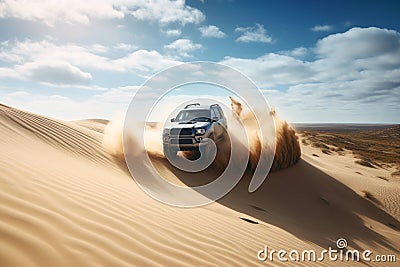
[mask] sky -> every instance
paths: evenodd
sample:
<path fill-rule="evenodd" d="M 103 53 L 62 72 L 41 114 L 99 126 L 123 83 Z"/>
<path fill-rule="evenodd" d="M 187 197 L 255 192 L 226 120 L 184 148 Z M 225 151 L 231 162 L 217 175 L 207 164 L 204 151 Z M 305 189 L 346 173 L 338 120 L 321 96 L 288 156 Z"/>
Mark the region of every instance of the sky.
<path fill-rule="evenodd" d="M 0 0 L 0 103 L 49 116 L 67 120 L 94 118 L 112 118 L 114 114 L 125 110 L 135 93 L 145 81 L 162 70 L 184 62 L 207 61 L 221 63 L 236 69 L 251 79 L 261 91 L 271 106 L 275 108 L 279 116 L 291 122 L 400 123 L 400 38 L 399 1 L 277 1 L 199 0 L 182 1 L 156 0 L 152 1 L 138 0 L 41 0 Z M 193 92 L 179 90 L 168 97 L 170 106 L 194 98 Z M 197 98 L 217 94 L 211 87 L 199 88 Z"/>

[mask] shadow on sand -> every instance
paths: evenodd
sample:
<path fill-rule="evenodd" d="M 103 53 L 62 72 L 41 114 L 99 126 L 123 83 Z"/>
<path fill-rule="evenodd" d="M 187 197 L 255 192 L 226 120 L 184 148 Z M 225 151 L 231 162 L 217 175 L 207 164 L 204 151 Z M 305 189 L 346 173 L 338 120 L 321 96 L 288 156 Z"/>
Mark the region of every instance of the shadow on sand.
<path fill-rule="evenodd" d="M 331 247 L 336 248 L 336 240 L 340 238 L 346 238 L 350 246 L 359 250 L 368 249 L 359 247 L 356 242 L 360 241 L 367 244 L 381 245 L 395 252 L 399 251 L 398 245 L 392 244 L 386 237 L 375 231 L 371 225 L 366 224 L 363 218 L 367 218 L 387 226 L 389 231 L 399 232 L 400 223 L 393 217 L 356 193 L 342 183 L 301 159 L 295 166 L 278 172 L 271 173 L 260 188 L 252 194 L 247 191 L 251 176 L 247 173 L 234 189 L 224 197 L 218 200 L 219 203 L 239 212 L 257 219 L 261 223 L 272 224 L 294 235 L 302 240 L 311 242 L 325 248 Z M 174 167 L 164 158 L 152 159 L 156 166 L 161 163 L 166 168 L 175 176 L 188 186 L 196 186 L 207 183 L 219 175 L 219 172 L 212 169 L 197 173 L 187 173 Z"/>

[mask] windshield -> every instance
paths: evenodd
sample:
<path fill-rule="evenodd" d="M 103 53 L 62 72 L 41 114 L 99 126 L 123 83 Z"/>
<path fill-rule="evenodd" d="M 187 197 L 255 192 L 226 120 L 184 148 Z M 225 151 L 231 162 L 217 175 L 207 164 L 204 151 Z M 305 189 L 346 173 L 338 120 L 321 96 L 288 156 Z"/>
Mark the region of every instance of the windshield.
<path fill-rule="evenodd" d="M 179 122 L 198 121 L 205 121 L 207 122 L 211 120 L 210 118 L 211 118 L 210 110 L 209 110 L 203 109 L 205 110 L 186 110 L 180 111 L 176 117 L 175 121 Z"/>

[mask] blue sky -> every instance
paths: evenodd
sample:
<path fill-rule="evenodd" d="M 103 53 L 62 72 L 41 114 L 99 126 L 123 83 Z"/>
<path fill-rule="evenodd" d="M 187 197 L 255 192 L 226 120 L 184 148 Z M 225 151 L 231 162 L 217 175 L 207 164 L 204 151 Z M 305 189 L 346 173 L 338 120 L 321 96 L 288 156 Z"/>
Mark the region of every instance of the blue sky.
<path fill-rule="evenodd" d="M 141 0 L 71 1 L 46 0 L 42 1 L 3 0 L 0 4 L 0 102 L 35 112 L 63 119 L 111 118 L 113 113 L 125 109 L 134 93 L 147 78 L 163 69 L 184 62 L 204 60 L 222 63 L 235 68 L 250 77 L 263 92 L 271 106 L 275 107 L 280 116 L 292 122 L 355 122 L 400 123 L 400 25 L 398 17 L 400 3 L 396 1 L 268 1 L 203 0 L 177 1 L 159 0 L 150 2 Z M 177 92 L 174 101 L 187 101 L 194 93 Z M 211 88 L 201 90 L 200 97 L 213 94 Z"/>

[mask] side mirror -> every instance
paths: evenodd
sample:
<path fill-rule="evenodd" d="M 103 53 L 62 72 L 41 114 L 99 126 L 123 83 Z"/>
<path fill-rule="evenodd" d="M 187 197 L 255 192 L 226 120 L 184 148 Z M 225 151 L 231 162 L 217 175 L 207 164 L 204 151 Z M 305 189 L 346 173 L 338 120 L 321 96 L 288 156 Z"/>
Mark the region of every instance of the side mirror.
<path fill-rule="evenodd" d="M 213 117 L 212 120 L 214 122 L 218 122 L 219 118 L 218 120 L 218 117 Z"/>
<path fill-rule="evenodd" d="M 171 122 L 175 122 L 175 118 L 171 118 L 170 122 L 171 120 Z"/>

